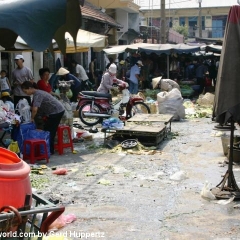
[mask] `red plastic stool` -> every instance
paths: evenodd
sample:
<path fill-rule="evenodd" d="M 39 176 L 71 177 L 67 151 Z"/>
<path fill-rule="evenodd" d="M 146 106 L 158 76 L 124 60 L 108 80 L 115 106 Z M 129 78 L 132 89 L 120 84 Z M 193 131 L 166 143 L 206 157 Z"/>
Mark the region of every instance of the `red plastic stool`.
<path fill-rule="evenodd" d="M 62 155 L 63 153 L 63 149 L 66 148 L 71 148 L 72 152 L 73 150 L 73 144 L 71 134 L 71 130 L 69 126 L 58 126 L 57 132 L 58 140 L 57 144 L 54 145 L 54 147 L 59 153 L 59 155 Z M 68 143 L 64 143 L 63 138 L 63 134 L 65 129 L 66 130 L 68 134 L 69 141 Z"/>
<path fill-rule="evenodd" d="M 39 139 L 30 139 L 28 140 L 24 140 L 23 153 L 23 160 L 30 160 L 30 163 L 33 164 L 35 163 L 35 160 L 47 159 L 46 160 L 48 164 L 49 161 L 47 149 L 47 145 L 45 140 Z M 26 150 L 27 146 L 28 144 L 30 148 L 30 154 L 28 155 Z M 40 151 L 40 146 L 43 145 L 44 152 L 42 155 Z"/>

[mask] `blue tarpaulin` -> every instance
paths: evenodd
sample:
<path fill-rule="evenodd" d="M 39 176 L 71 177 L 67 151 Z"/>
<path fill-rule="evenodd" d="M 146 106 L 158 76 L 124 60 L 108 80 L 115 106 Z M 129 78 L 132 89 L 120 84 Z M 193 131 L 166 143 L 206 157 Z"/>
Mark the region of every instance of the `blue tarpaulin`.
<path fill-rule="evenodd" d="M 79 0 L 0 0 L 0 45 L 6 49 L 12 47 L 16 41 L 17 37 L 20 36 L 34 51 L 42 51 L 48 48 L 51 44 L 53 39 L 55 39 L 60 49 L 64 51 L 66 46 L 65 37 L 65 32 L 69 32 L 75 41 L 77 33 L 81 25 L 81 20 L 82 20 Z"/>

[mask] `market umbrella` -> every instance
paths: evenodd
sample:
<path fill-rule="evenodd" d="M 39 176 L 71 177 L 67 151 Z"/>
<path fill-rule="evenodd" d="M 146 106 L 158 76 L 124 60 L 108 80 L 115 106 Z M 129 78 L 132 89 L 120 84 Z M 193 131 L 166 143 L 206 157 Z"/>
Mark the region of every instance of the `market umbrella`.
<path fill-rule="evenodd" d="M 81 10 L 79 2 L 83 4 L 85 0 L 18 0 L 0 0 L 0 45 L 6 49 L 13 47 L 18 36 L 20 36 L 33 50 L 41 52 L 50 47 L 53 39 L 55 39 L 58 44 L 60 50 L 64 53 L 66 48 L 65 32 L 69 32 L 73 38 L 75 43 L 76 43 L 77 32 L 81 26 L 82 21 Z"/>
<path fill-rule="evenodd" d="M 79 28 L 77 35 L 76 41 L 76 45 L 74 45 L 74 40 L 70 34 L 69 33 L 65 33 L 66 47 L 66 53 L 84 52 L 88 52 L 90 47 L 91 47 L 97 50 L 97 49 L 102 50 L 107 44 L 107 36 L 80 29 Z M 58 46 L 57 43 L 53 43 L 53 48 L 55 52 L 58 50 Z"/>
<path fill-rule="evenodd" d="M 230 137 L 230 153 L 229 160 L 228 169 L 222 181 L 212 191 L 215 196 L 219 198 L 228 198 L 233 196 L 240 198 L 240 191 L 235 180 L 232 167 L 233 163 L 233 146 L 234 130 L 235 128 L 234 123 L 240 123 L 240 96 L 239 98 L 240 80 L 239 78 L 240 74 L 240 28 L 240 6 L 231 6 L 228 16 L 221 55 L 217 80 L 215 95 L 214 112 L 213 116 L 216 117 L 216 122 L 223 126 L 230 125 L 231 134 Z"/>
<path fill-rule="evenodd" d="M 141 52 L 145 52 L 147 54 L 155 53 L 158 55 L 165 54 L 170 55 L 174 53 L 180 54 L 187 53 L 185 54 L 190 53 L 200 51 L 200 47 L 198 46 L 190 46 L 186 44 L 180 43 L 182 44 L 152 44 L 152 46 L 147 46 L 139 47 L 139 51 Z"/>
<path fill-rule="evenodd" d="M 104 52 L 109 55 L 120 54 L 118 53 L 128 52 L 133 50 L 137 51 L 140 47 L 149 46 L 150 49 L 154 44 L 142 43 L 135 43 L 133 44 L 126 45 L 122 45 L 110 46 L 109 48 L 103 49 Z"/>
<path fill-rule="evenodd" d="M 207 46 L 206 47 L 206 52 L 208 52 L 221 53 L 222 49 L 222 46 L 220 45 L 215 45 L 211 44 Z"/>
<path fill-rule="evenodd" d="M 68 53 L 84 52 L 88 52 L 90 47 L 92 47 L 94 52 L 95 51 L 101 51 L 107 44 L 107 36 L 98 34 L 91 32 L 85 30 L 79 29 L 77 35 L 76 41 L 76 45 L 75 45 L 73 37 L 67 32 L 65 34 L 65 39 L 66 45 L 65 52 Z M 14 45 L 10 48 L 4 49 L 0 49 L 0 51 L 10 52 L 12 51 L 16 52 L 19 51 L 23 52 L 28 51 L 33 51 L 33 49 L 29 46 L 27 44 L 22 38 L 18 36 Z M 60 51 L 58 44 L 55 40 L 52 40 L 52 44 L 51 51 L 57 52 L 61 52 Z"/>

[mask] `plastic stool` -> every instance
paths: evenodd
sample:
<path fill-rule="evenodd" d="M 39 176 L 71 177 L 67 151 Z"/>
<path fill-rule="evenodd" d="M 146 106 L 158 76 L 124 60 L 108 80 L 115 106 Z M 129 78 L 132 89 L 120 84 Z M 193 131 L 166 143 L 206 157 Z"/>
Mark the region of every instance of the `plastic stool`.
<path fill-rule="evenodd" d="M 59 155 L 62 155 L 63 153 L 63 149 L 66 148 L 71 148 L 72 152 L 73 150 L 73 144 L 71 134 L 71 130 L 69 126 L 58 126 L 57 132 L 58 140 L 57 144 L 54 145 L 54 147 L 59 153 Z M 64 143 L 63 140 L 63 136 L 64 130 L 67 130 L 69 141 L 68 143 Z"/>
<path fill-rule="evenodd" d="M 48 164 L 49 161 L 47 147 L 46 141 L 41 139 L 31 139 L 27 140 L 24 140 L 23 151 L 23 160 L 30 160 L 30 163 L 33 164 L 35 163 L 35 160 L 47 159 L 46 160 Z M 27 146 L 28 144 L 30 147 L 30 154 L 28 155 L 26 150 Z M 44 152 L 45 153 L 41 154 L 40 149 L 41 144 L 43 146 Z"/>

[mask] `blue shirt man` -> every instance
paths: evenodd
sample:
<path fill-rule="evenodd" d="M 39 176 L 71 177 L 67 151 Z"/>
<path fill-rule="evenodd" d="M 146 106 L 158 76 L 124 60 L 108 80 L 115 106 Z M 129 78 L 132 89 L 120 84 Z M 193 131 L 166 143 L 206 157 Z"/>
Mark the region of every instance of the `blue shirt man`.
<path fill-rule="evenodd" d="M 136 64 L 132 66 L 130 71 L 129 86 L 129 90 L 131 94 L 137 94 L 138 92 L 138 85 L 140 78 L 140 70 L 143 65 L 141 60 L 138 60 Z"/>

